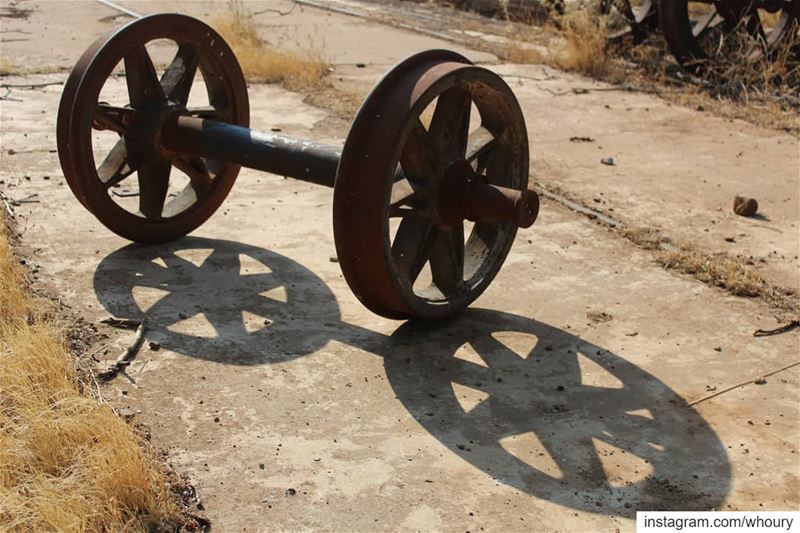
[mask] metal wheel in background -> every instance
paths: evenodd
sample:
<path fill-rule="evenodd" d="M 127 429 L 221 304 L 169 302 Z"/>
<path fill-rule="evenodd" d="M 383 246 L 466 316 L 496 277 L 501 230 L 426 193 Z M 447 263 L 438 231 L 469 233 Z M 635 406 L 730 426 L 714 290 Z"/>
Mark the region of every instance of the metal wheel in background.
<path fill-rule="evenodd" d="M 239 172 L 239 166 L 221 162 L 167 152 L 159 145 L 159 133 L 164 122 L 177 114 L 186 114 L 244 126 L 249 125 L 249 107 L 244 77 L 231 49 L 213 29 L 196 19 L 176 14 L 160 14 L 139 19 L 95 42 L 83 55 L 74 68 L 62 94 L 57 126 L 59 153 L 65 177 L 78 198 L 103 224 L 122 237 L 139 242 L 166 242 L 187 234 L 211 216 L 228 194 Z M 107 86 L 106 81 L 118 75 L 124 79 L 127 92 L 121 97 Z M 163 56 L 163 72 L 159 75 L 160 62 L 153 57 Z"/>
<path fill-rule="evenodd" d="M 628 36 L 632 36 L 635 42 L 641 42 L 652 32 L 658 28 L 658 5 L 657 0 L 602 0 L 601 5 L 601 12 L 607 16 L 607 39 L 612 42 L 620 41 Z"/>
<path fill-rule="evenodd" d="M 517 229 L 514 224 L 486 217 L 471 223 L 458 214 L 461 206 L 452 206 L 452 188 L 465 179 L 485 179 L 491 184 L 520 191 L 528 187 L 528 140 L 521 109 L 508 86 L 496 74 L 476 66 L 456 53 L 435 50 L 418 54 L 395 66 L 371 92 L 355 119 L 347 139 L 337 173 L 333 209 L 335 238 L 339 261 L 348 284 L 363 304 L 374 312 L 391 318 L 443 318 L 456 314 L 477 298 L 494 278 L 509 251 Z"/>
<path fill-rule="evenodd" d="M 798 42 L 798 21 L 800 17 L 800 0 L 726 0 L 718 1 L 660 0 L 660 13 L 662 30 L 673 56 L 687 70 L 695 74 L 713 73 L 714 65 L 730 61 L 762 61 L 774 59 L 783 46 L 791 46 L 790 41 Z"/>

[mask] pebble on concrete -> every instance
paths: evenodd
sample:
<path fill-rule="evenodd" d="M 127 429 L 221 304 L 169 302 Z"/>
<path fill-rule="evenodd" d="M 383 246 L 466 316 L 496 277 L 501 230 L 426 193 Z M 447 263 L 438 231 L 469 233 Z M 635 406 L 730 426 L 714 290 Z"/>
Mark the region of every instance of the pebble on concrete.
<path fill-rule="evenodd" d="M 740 196 L 736 196 L 734 200 L 733 209 L 737 215 L 748 217 L 756 214 L 758 210 L 758 202 L 754 199 Z"/>

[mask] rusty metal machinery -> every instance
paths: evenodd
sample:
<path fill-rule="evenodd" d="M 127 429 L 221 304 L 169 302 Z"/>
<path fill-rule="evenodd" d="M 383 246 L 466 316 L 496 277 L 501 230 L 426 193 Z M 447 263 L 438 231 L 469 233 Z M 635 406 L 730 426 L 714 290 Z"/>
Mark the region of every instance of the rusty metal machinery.
<path fill-rule="evenodd" d="M 749 64 L 789 57 L 800 58 L 800 0 L 659 0 L 659 14 L 662 31 L 672 54 L 680 65 L 693 74 L 727 76 L 728 61 L 739 62 L 743 60 Z"/>
<path fill-rule="evenodd" d="M 446 318 L 464 309 L 491 284 L 509 251 L 518 227 L 530 227 L 538 215 L 539 197 L 528 186 L 528 141 L 523 115 L 511 90 L 497 75 L 450 51 L 432 50 L 416 54 L 392 68 L 369 94 L 356 116 L 342 149 L 249 129 L 249 102 L 243 74 L 231 49 L 213 29 L 196 19 L 174 13 L 143 17 L 96 41 L 80 58 L 67 81 L 59 107 L 57 131 L 60 162 L 68 183 L 78 200 L 114 233 L 136 242 L 159 243 L 176 239 L 199 227 L 222 203 L 243 166 L 334 188 L 333 225 L 337 254 L 345 279 L 360 301 L 375 313 L 392 318 Z M 166 39 L 178 48 L 160 78 L 145 44 Z M 128 92 L 119 105 L 105 101 L 102 90 L 108 78 L 123 76 Z M 189 105 L 190 90 L 201 77 L 208 99 L 201 105 Z M 116 191 L 128 183 L 139 192 L 125 196 Z M 99 133 L 112 133 L 114 142 L 100 143 Z"/>

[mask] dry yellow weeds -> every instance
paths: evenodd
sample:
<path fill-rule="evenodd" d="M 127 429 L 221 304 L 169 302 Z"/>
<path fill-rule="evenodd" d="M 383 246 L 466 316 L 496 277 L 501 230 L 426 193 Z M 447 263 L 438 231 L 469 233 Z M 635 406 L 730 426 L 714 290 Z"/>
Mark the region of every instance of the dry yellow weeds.
<path fill-rule="evenodd" d="M 290 90 L 296 91 L 326 88 L 329 84 L 327 78 L 329 67 L 321 48 L 312 45 L 300 52 L 283 51 L 275 49 L 259 37 L 254 19 L 241 2 L 230 2 L 228 12 L 213 19 L 211 24 L 223 37 L 231 47 L 242 68 L 246 78 L 250 81 L 280 84 Z"/>
<path fill-rule="evenodd" d="M 602 16 L 593 9 L 586 8 L 568 13 L 561 17 L 561 33 L 564 40 L 561 48 L 552 60 L 554 65 L 568 71 L 578 72 L 603 79 L 609 79 L 618 69 L 617 64 L 612 60 L 607 51 L 606 24 L 606 17 Z"/>
<path fill-rule="evenodd" d="M 747 266 L 742 260 L 721 253 L 710 254 L 701 250 L 693 245 L 683 245 L 675 249 L 662 253 L 658 260 L 661 265 L 668 269 L 674 269 L 690 275 L 707 284 L 723 288 L 734 295 L 751 297 L 762 296 L 767 297 L 769 287 L 759 272 Z"/>
<path fill-rule="evenodd" d="M 168 483 L 152 452 L 122 419 L 107 405 L 81 392 L 75 367 L 62 331 L 48 315 L 49 303 L 28 294 L 24 275 L 10 248 L 4 221 L 0 215 L 0 531 L 62 531 L 67 532 L 146 531 L 178 520 L 178 510 L 169 493 Z"/>

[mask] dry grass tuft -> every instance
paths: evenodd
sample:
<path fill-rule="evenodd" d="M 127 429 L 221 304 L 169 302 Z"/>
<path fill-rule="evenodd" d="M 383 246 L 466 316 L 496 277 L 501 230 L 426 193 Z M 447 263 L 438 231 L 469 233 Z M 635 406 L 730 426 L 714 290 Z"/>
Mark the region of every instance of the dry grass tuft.
<path fill-rule="evenodd" d="M 498 51 L 498 56 L 505 61 L 517 64 L 542 64 L 546 62 L 547 57 L 537 49 L 529 45 L 521 44 L 511 41 L 504 47 Z"/>
<path fill-rule="evenodd" d="M 0 76 L 3 76 L 11 74 L 15 71 L 14 67 L 8 59 L 4 57 L 0 56 Z"/>
<path fill-rule="evenodd" d="M 662 253 L 657 261 L 664 267 L 688 274 L 707 284 L 723 288 L 732 294 L 747 297 L 766 296 L 767 284 L 759 272 L 747 266 L 742 260 L 723 254 L 709 254 L 692 245 L 683 245 L 676 249 Z"/>
<path fill-rule="evenodd" d="M 603 79 L 607 79 L 617 74 L 618 67 L 607 52 L 606 27 L 606 17 L 600 15 L 596 8 L 585 8 L 568 13 L 561 17 L 560 24 L 562 29 L 563 45 L 559 52 L 553 59 L 554 65 L 568 71 L 578 72 Z"/>
<path fill-rule="evenodd" d="M 662 234 L 660 230 L 653 228 L 625 227 L 619 230 L 621 235 L 637 246 L 647 250 L 659 250 L 663 245 L 671 243 L 670 239 Z"/>
<path fill-rule="evenodd" d="M 83 394 L 63 333 L 48 315 L 50 305 L 29 295 L 24 274 L 12 254 L 3 219 L 0 215 L 0 392 L 0 531 L 74 531 L 78 532 L 123 531 L 156 531 L 179 520 L 178 509 L 171 499 L 167 482 L 153 454 L 111 407 Z"/>
<path fill-rule="evenodd" d="M 253 17 L 241 1 L 229 2 L 229 9 L 227 13 L 212 20 L 211 24 L 223 37 L 232 48 L 240 64 L 247 79 L 251 81 L 280 84 L 290 90 L 297 91 L 323 89 L 330 85 L 327 77 L 330 70 L 321 48 L 312 45 L 301 52 L 294 52 L 278 50 L 272 47 L 260 37 Z"/>

